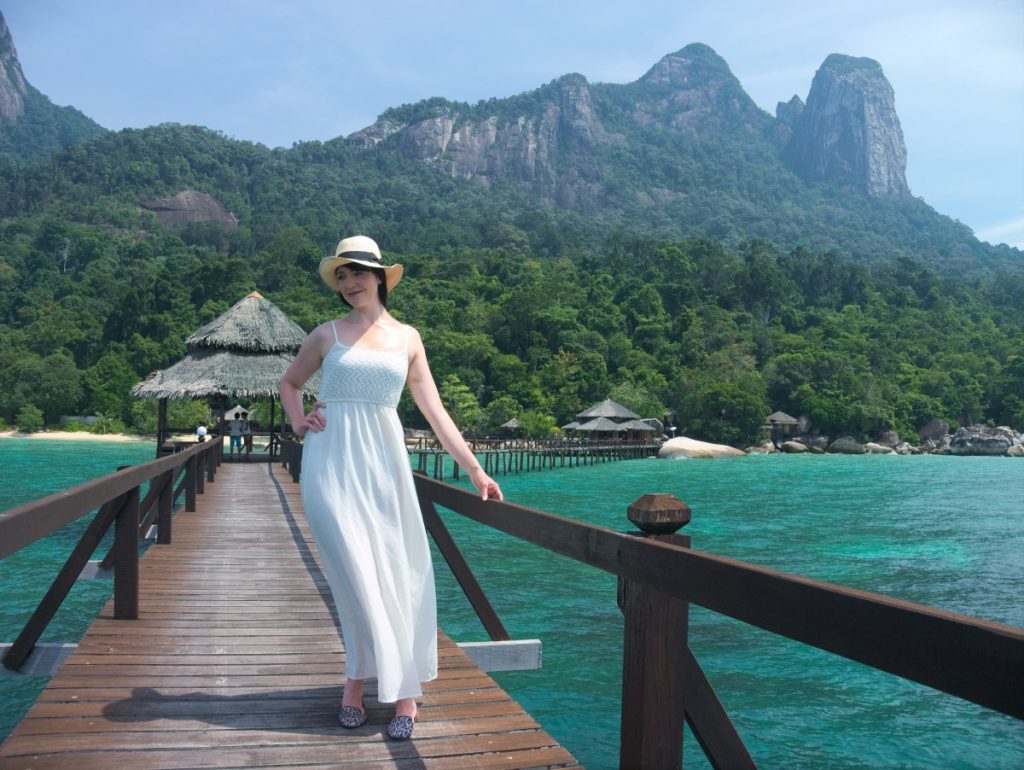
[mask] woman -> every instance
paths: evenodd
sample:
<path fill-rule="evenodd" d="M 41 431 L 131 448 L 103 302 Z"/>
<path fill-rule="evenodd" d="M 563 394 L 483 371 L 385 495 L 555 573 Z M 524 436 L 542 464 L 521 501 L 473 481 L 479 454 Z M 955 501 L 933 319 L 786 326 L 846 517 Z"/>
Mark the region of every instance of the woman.
<path fill-rule="evenodd" d="M 280 383 L 282 403 L 295 434 L 305 437 L 301 485 L 304 509 L 337 607 L 346 649 L 346 681 L 339 721 L 344 728 L 357 728 L 367 720 L 362 689 L 366 678 L 377 677 L 377 700 L 395 704 L 395 715 L 388 726 L 388 736 L 399 741 L 411 737 L 422 683 L 437 676 L 436 611 L 432 565 L 402 431 L 395 409 L 405 383 L 445 449 L 467 471 L 483 499 L 503 499 L 499 486 L 484 472 L 442 404 L 417 330 L 395 320 L 387 311 L 387 296 L 403 275 L 402 265 L 383 266 L 378 245 L 366 236 L 353 236 L 340 241 L 334 255 L 320 262 L 320 276 L 351 310 L 344 318 L 320 325 L 307 337 Z M 312 412 L 304 413 L 300 388 L 318 368 L 322 370 L 321 390 Z"/>

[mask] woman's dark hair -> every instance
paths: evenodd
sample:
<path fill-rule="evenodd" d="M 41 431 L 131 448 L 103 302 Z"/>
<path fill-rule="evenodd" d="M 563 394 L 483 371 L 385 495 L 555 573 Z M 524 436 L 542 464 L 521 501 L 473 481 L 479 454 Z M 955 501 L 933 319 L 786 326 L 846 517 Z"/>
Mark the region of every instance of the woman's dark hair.
<path fill-rule="evenodd" d="M 386 273 L 382 268 L 376 268 L 366 267 L 362 265 L 357 265 L 351 268 L 354 271 L 362 271 L 369 272 L 377 276 L 380 280 L 378 286 L 378 296 L 383 306 L 387 308 L 387 297 L 388 295 Z M 350 303 L 346 300 L 339 290 L 338 295 L 342 302 L 347 307 L 351 307 Z"/>

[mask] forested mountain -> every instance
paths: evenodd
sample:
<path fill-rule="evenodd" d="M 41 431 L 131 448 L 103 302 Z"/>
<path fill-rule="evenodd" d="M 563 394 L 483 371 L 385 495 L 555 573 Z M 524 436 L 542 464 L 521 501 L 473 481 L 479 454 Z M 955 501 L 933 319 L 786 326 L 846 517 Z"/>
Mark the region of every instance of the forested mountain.
<path fill-rule="evenodd" d="M 421 329 L 441 388 L 462 427 L 486 431 L 517 414 L 532 433 L 544 433 L 609 395 L 648 417 L 674 412 L 676 424 L 690 436 L 741 444 L 755 439 L 766 414 L 777 409 L 808 417 L 822 432 L 870 435 L 891 427 L 907 435 L 935 416 L 957 423 L 984 420 L 1024 427 L 1024 272 L 1019 251 L 978 243 L 969 232 L 900 189 L 900 154 L 890 117 L 845 136 L 833 158 L 793 148 L 814 145 L 842 107 L 870 97 L 877 115 L 887 102 L 876 63 L 829 57 L 805 105 L 792 101 L 774 118 L 755 108 L 713 50 L 692 45 L 658 63 L 638 84 L 592 86 L 572 75 L 528 94 L 469 107 L 438 100 L 390 110 L 373 127 L 350 137 L 272 150 L 197 127 L 171 125 L 103 134 L 0 173 L 0 418 L 12 423 L 33 407 L 53 421 L 61 414 L 105 414 L 112 420 L 145 422 L 127 392 L 141 377 L 180 358 L 186 336 L 255 288 L 307 329 L 341 310 L 316 277 L 316 264 L 343 234 L 371 234 L 408 272 L 390 302 L 396 315 Z M 876 130 L 889 130 L 886 157 L 862 159 L 857 148 Z M 528 176 L 514 140 L 516 125 L 538 152 Z M 428 141 L 431 125 L 448 137 L 441 152 Z M 412 404 L 402 402 L 408 423 L 420 422 Z"/>
<path fill-rule="evenodd" d="M 103 128 L 72 107 L 58 107 L 25 80 L 10 33 L 0 13 L 0 165 L 14 164 L 27 160 L 45 158 L 61 147 L 79 143 L 105 132 Z"/>

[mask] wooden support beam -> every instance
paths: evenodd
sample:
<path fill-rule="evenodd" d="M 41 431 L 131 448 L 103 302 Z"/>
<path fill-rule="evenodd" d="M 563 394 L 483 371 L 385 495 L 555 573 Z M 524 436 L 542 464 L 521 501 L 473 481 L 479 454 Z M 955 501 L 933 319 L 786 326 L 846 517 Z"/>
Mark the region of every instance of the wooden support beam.
<path fill-rule="evenodd" d="M 139 575 L 139 488 L 135 487 L 125 495 L 125 501 L 115 520 L 114 566 L 114 619 L 134 619 L 138 617 Z"/>

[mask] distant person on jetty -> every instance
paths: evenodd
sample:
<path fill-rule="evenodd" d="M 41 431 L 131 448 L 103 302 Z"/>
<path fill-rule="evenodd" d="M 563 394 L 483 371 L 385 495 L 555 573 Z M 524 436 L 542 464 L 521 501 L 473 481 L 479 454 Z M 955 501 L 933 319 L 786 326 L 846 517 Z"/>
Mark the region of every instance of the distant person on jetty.
<path fill-rule="evenodd" d="M 230 456 L 234 455 L 235 449 L 237 446 L 240 456 L 242 453 L 242 437 L 243 426 L 241 418 L 242 413 L 240 411 L 234 413 L 228 425 L 230 439 L 229 440 L 229 452 Z"/>
<path fill-rule="evenodd" d="M 377 701 L 397 704 L 386 732 L 394 740 L 408 739 L 412 733 L 422 683 L 437 677 L 437 633 L 435 593 L 432 564 L 403 435 L 396 409 L 405 384 L 445 449 L 467 471 L 483 499 L 503 499 L 499 485 L 485 473 L 442 404 L 418 331 L 395 320 L 387 311 L 387 297 L 402 277 L 402 265 L 384 266 L 377 243 L 364 235 L 342 239 L 333 256 L 320 261 L 320 277 L 350 310 L 343 318 L 320 325 L 310 333 L 281 381 L 281 401 L 295 434 L 306 437 L 300 483 L 303 505 L 339 615 L 346 652 L 346 680 L 339 721 L 344 728 L 357 728 L 365 722 L 364 679 L 377 677 Z M 313 410 L 305 414 L 300 388 L 320 368 L 322 386 Z"/>
<path fill-rule="evenodd" d="M 243 413 L 241 431 L 246 457 L 248 458 L 251 454 L 253 446 L 253 434 L 251 422 L 248 413 Z"/>

